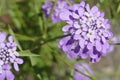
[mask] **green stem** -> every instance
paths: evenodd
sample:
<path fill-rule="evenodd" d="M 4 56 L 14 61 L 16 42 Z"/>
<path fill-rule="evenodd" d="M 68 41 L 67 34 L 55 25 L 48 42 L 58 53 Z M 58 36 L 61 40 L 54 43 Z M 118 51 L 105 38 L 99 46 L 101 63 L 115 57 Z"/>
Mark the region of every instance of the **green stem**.
<path fill-rule="evenodd" d="M 66 0 L 66 1 L 70 7 L 72 4 L 70 0 Z"/>
<path fill-rule="evenodd" d="M 49 42 L 54 41 L 61 38 L 71 35 L 69 34 L 67 35 L 63 35 L 57 36 L 48 40 L 47 40 L 40 44 L 43 45 Z"/>
<path fill-rule="evenodd" d="M 58 0 L 55 0 L 50 13 L 49 17 L 51 17 L 53 12 L 54 12 L 54 10 L 56 6 Z"/>
<path fill-rule="evenodd" d="M 93 80 L 98 80 L 95 78 L 91 75 L 84 74 L 84 73 L 74 68 L 74 66 L 65 61 L 65 60 L 58 55 L 55 56 L 62 61 L 69 67 L 77 72 L 78 72 L 83 75 L 87 77 L 88 77 Z"/>

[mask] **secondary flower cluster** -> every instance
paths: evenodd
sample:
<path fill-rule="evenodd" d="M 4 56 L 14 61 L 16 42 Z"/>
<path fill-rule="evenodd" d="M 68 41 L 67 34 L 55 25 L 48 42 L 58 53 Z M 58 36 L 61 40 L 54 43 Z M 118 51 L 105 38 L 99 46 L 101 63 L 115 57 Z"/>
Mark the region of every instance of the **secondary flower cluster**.
<path fill-rule="evenodd" d="M 90 57 L 90 61 L 94 63 L 94 62 L 98 62 L 100 60 L 101 56 L 105 56 L 109 50 L 110 46 L 109 41 L 109 39 L 111 39 L 113 35 L 111 31 L 109 31 L 110 27 L 110 25 L 109 20 L 104 18 L 104 13 L 99 11 L 98 7 L 97 6 L 93 6 L 90 10 L 90 5 L 82 1 L 80 4 L 75 4 L 69 7 L 62 9 L 59 15 L 61 20 L 65 21 L 67 24 L 68 25 L 64 26 L 62 30 L 65 34 L 66 36 L 66 34 L 69 35 L 60 40 L 59 45 L 62 50 L 68 55 L 68 57 L 72 59 L 80 57 L 80 58 L 84 59 Z"/>
<path fill-rule="evenodd" d="M 8 35 L 4 32 L 0 32 L 0 80 L 4 80 L 6 78 L 8 80 L 14 80 L 14 76 L 10 70 L 13 64 L 13 66 L 16 71 L 20 71 L 19 70 L 18 64 L 22 64 L 23 62 L 24 61 L 20 58 L 17 57 L 19 57 L 19 53 L 16 51 L 17 47 L 17 45 L 14 41 L 12 36 L 6 36 Z"/>
<path fill-rule="evenodd" d="M 81 63 L 81 64 L 77 64 L 75 65 L 75 69 L 78 71 L 75 71 L 75 73 L 74 73 L 74 78 L 75 80 L 92 80 L 88 77 L 86 76 L 85 75 L 93 75 L 94 73 L 93 73 L 92 69 L 90 67 L 87 63 Z M 83 73 L 83 74 L 80 74 L 80 72 Z M 84 76 L 83 74 L 85 74 Z M 79 71 L 81 71 L 79 72 Z"/>
<path fill-rule="evenodd" d="M 67 0 L 58 0 L 56 3 L 51 1 L 46 1 L 44 5 L 43 4 L 42 9 L 45 13 L 45 17 L 47 17 L 51 16 L 52 22 L 55 23 L 61 21 L 59 17 L 59 13 L 61 10 L 62 9 L 68 7 L 68 5 L 66 1 Z M 54 10 L 53 8 L 54 6 Z M 52 14 L 51 12 L 52 10 Z M 73 0 L 71 0 L 71 1 L 72 1 Z"/>

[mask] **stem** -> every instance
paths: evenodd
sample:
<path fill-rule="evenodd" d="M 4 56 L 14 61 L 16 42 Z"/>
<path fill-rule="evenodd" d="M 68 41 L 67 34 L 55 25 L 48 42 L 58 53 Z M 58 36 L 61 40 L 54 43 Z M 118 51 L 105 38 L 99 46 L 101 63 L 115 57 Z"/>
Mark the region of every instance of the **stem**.
<path fill-rule="evenodd" d="M 79 73 L 93 80 L 98 80 L 96 79 L 92 76 L 85 74 L 82 72 L 76 69 L 71 65 L 62 58 L 61 57 L 57 55 L 56 57 L 60 59 L 62 61 L 69 67 Z"/>
<path fill-rule="evenodd" d="M 112 45 L 120 45 L 120 43 L 109 43 Z"/>
<path fill-rule="evenodd" d="M 70 0 L 66 0 L 66 1 L 70 7 L 72 4 Z"/>
<path fill-rule="evenodd" d="M 51 10 L 50 12 L 49 19 L 52 15 L 52 13 L 53 13 L 56 6 L 58 0 L 55 0 Z"/>
<path fill-rule="evenodd" d="M 54 41 L 61 38 L 71 35 L 69 34 L 67 35 L 63 35 L 57 36 L 48 40 L 47 40 L 40 44 L 42 45 L 52 41 Z"/>

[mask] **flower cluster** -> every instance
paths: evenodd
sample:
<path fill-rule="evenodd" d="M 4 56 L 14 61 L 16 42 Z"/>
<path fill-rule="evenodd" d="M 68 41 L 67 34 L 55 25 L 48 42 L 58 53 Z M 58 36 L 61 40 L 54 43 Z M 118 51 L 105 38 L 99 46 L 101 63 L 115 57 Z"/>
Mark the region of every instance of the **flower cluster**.
<path fill-rule="evenodd" d="M 80 57 L 80 58 L 84 59 L 90 57 L 90 61 L 94 63 L 94 62 L 98 62 L 101 58 L 101 56 L 105 56 L 106 55 L 108 51 L 110 46 L 109 41 L 112 38 L 113 34 L 110 30 L 109 32 L 110 26 L 109 20 L 104 18 L 104 12 L 100 12 L 97 6 L 93 6 L 90 10 L 90 5 L 82 1 L 80 4 L 75 4 L 69 7 L 62 9 L 59 15 L 61 20 L 65 21 L 67 24 L 68 25 L 64 26 L 62 30 L 65 34 L 66 36 L 66 34 L 69 35 L 60 40 L 59 45 L 62 50 L 68 55 L 68 57 L 72 58 L 72 59 Z"/>
<path fill-rule="evenodd" d="M 80 63 L 82 64 L 76 64 L 75 67 L 75 69 L 78 70 L 74 73 L 74 79 L 77 80 L 91 80 L 89 77 L 85 76 L 85 75 L 93 75 L 94 74 L 92 70 L 88 64 L 86 63 Z M 78 71 L 82 72 L 83 74 L 80 74 L 79 72 L 76 72 Z M 86 74 L 84 75 L 82 75 L 84 74 Z"/>
<path fill-rule="evenodd" d="M 48 17 L 51 16 L 52 22 L 55 23 L 61 21 L 59 17 L 59 12 L 61 11 L 61 9 L 68 7 L 68 4 L 67 3 L 66 0 L 58 0 L 56 3 L 51 1 L 46 1 L 45 4 L 42 6 L 42 10 L 45 12 L 45 17 Z M 52 11 L 52 13 L 51 12 Z M 71 1 L 72 1 L 72 0 Z M 53 8 L 54 8 L 54 9 Z M 53 9 L 53 10 L 52 10 Z"/>
<path fill-rule="evenodd" d="M 17 45 L 14 41 L 12 36 L 6 36 L 8 35 L 4 32 L 0 32 L 0 80 L 4 80 L 6 76 L 6 79 L 9 80 L 14 80 L 14 76 L 10 70 L 12 65 L 13 65 L 13 66 L 16 71 L 20 71 L 19 70 L 18 64 L 22 64 L 23 62 L 24 61 L 20 58 L 17 57 L 19 57 L 19 53 L 16 51 L 17 47 Z"/>

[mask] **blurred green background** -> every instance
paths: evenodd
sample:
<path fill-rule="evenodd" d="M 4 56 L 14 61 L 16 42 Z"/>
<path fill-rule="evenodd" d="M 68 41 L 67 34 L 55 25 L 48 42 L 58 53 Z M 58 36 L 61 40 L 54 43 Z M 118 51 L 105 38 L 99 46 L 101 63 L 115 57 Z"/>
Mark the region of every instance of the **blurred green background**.
<path fill-rule="evenodd" d="M 61 22 L 54 24 L 52 23 L 51 19 L 47 18 L 48 19 L 44 18 L 44 14 L 41 8 L 45 1 L 46 0 L 0 0 L 0 31 L 4 31 L 8 33 L 13 35 L 19 46 L 18 46 L 19 53 L 20 51 L 21 56 L 24 60 L 24 64 L 20 66 L 20 71 L 18 72 L 13 72 L 16 76 L 15 80 L 73 80 L 73 71 L 75 71 L 69 67 L 74 65 L 77 62 L 90 62 L 87 60 L 71 60 L 66 57 L 65 53 L 61 51 L 58 47 L 58 42 L 60 38 L 63 34 L 61 29 L 66 24 L 62 22 Z M 116 45 L 114 51 L 109 54 L 105 57 L 103 57 L 99 63 L 90 64 L 92 67 L 95 73 L 95 77 L 99 80 L 120 80 L 120 46 Z M 86 0 L 91 6 L 95 5 L 99 6 L 100 10 L 104 12 L 105 12 L 105 17 L 109 19 L 111 23 L 112 29 L 110 29 L 114 32 L 115 36 L 119 35 L 120 33 L 120 0 Z M 80 2 L 80 0 L 75 0 L 76 4 Z"/>

